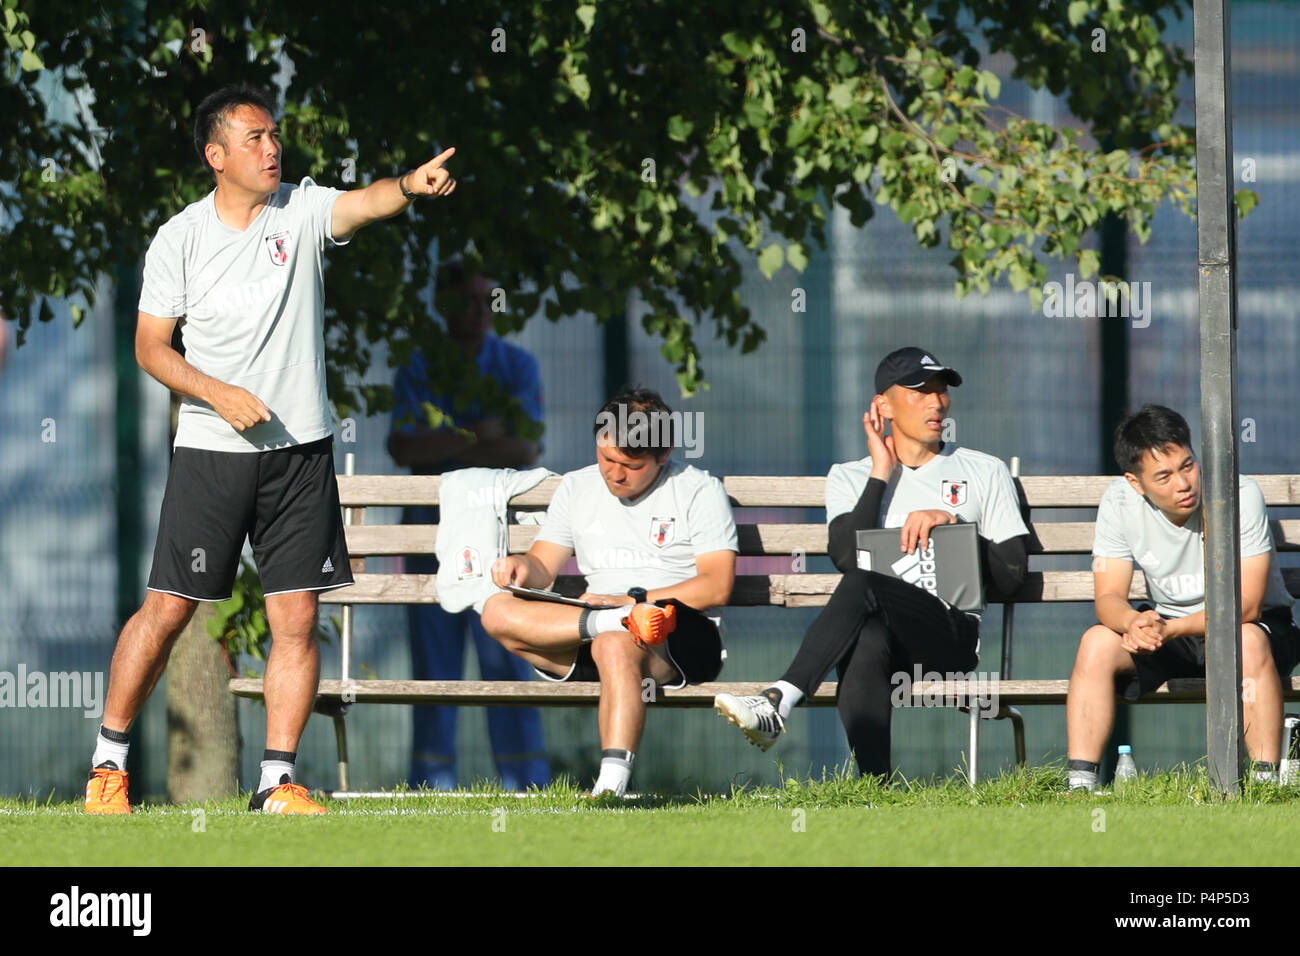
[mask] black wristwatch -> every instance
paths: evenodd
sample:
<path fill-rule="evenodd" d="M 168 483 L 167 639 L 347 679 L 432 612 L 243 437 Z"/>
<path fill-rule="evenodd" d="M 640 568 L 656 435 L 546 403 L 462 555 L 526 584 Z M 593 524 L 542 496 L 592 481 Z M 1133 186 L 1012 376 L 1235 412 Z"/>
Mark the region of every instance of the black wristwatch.
<path fill-rule="evenodd" d="M 407 172 L 398 177 L 399 184 L 399 188 L 404 198 L 410 201 L 414 201 L 418 199 L 420 194 L 415 193 L 408 191 L 405 185 L 405 178 L 409 173 L 410 171 Z"/>
<path fill-rule="evenodd" d="M 647 590 L 642 587 L 632 587 L 627 591 L 627 595 L 632 597 L 636 603 L 645 603 L 647 600 Z"/>

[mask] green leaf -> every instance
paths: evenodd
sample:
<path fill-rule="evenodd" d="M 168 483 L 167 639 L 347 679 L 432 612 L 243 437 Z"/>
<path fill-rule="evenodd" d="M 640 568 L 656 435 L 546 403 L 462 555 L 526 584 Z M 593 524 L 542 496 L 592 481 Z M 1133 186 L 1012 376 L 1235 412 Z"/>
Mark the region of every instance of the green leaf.
<path fill-rule="evenodd" d="M 847 109 L 853 101 L 854 91 L 857 84 L 856 78 L 831 85 L 827 98 L 830 103 L 841 110 Z"/>
<path fill-rule="evenodd" d="M 21 67 L 23 71 L 30 72 L 35 72 L 45 69 L 44 63 L 38 55 L 30 50 L 23 50 L 21 57 Z"/>
<path fill-rule="evenodd" d="M 590 33 L 593 25 L 596 14 L 596 5 L 584 4 L 577 7 L 576 16 L 581 23 L 586 33 Z"/>
<path fill-rule="evenodd" d="M 791 243 L 785 251 L 785 256 L 790 265 L 797 271 L 801 273 L 806 269 L 809 261 L 807 251 L 801 243 Z"/>
<path fill-rule="evenodd" d="M 764 276 L 770 280 L 783 265 L 785 256 L 781 246 L 773 243 L 761 251 L 758 257 L 758 265 Z"/>
<path fill-rule="evenodd" d="M 694 128 L 694 123 L 685 119 L 680 115 L 674 115 L 669 118 L 667 125 L 667 130 L 669 138 L 677 142 L 686 142 Z"/>
<path fill-rule="evenodd" d="M 994 100 L 999 97 L 1001 88 L 1000 81 L 997 75 L 989 71 L 981 71 L 981 75 L 986 96 L 989 100 Z"/>
<path fill-rule="evenodd" d="M 1091 4 L 1086 0 L 1075 0 L 1069 4 L 1067 11 L 1067 17 L 1068 21 L 1071 26 L 1077 26 L 1082 23 L 1091 11 Z"/>
<path fill-rule="evenodd" d="M 569 84 L 574 93 L 583 103 L 587 103 L 590 98 L 591 89 L 589 81 L 585 74 L 579 73 L 574 73 L 569 78 Z"/>
<path fill-rule="evenodd" d="M 1078 257 L 1080 272 L 1080 278 L 1087 279 L 1096 274 L 1099 268 L 1099 255 L 1096 250 L 1086 249 L 1079 252 Z"/>
<path fill-rule="evenodd" d="M 1008 274 L 1010 283 L 1014 291 L 1019 292 L 1025 291 L 1029 285 L 1029 275 L 1019 263 L 1016 263 L 1011 266 Z"/>
<path fill-rule="evenodd" d="M 1234 197 L 1239 217 L 1244 219 L 1258 203 L 1260 198 L 1258 193 L 1252 190 L 1241 189 L 1235 192 Z"/>
<path fill-rule="evenodd" d="M 749 59 L 752 55 L 753 49 L 750 43 L 735 32 L 729 32 L 722 35 L 721 40 L 725 48 L 738 57 L 742 59 Z"/>

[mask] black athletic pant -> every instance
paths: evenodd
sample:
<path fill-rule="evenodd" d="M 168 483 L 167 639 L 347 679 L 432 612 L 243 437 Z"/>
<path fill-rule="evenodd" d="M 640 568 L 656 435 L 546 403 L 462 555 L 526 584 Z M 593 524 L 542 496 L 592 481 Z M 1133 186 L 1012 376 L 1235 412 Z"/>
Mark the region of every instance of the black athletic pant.
<path fill-rule="evenodd" d="M 920 664 L 922 671 L 971 672 L 977 664 L 978 621 L 968 614 L 947 608 L 937 598 L 915 586 L 880 573 L 856 570 L 846 573 L 823 611 L 809 629 L 794 659 L 783 678 L 810 697 L 833 668 L 839 669 L 838 710 L 861 773 L 889 776 L 893 675 L 903 671 L 911 681 L 914 665 Z"/>

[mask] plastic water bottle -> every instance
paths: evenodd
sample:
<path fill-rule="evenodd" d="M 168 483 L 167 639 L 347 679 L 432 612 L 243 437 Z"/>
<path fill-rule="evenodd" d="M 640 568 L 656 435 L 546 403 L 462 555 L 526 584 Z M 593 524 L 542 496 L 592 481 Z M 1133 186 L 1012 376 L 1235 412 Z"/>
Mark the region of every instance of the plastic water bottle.
<path fill-rule="evenodd" d="M 1300 715 L 1292 714 L 1286 714 L 1284 718 L 1284 731 L 1279 778 L 1279 782 L 1284 786 L 1294 786 L 1300 783 Z"/>
<path fill-rule="evenodd" d="M 1118 749 L 1118 759 L 1115 774 L 1116 781 L 1130 781 L 1137 777 L 1137 769 L 1132 754 L 1132 749 L 1130 745 L 1120 745 Z"/>

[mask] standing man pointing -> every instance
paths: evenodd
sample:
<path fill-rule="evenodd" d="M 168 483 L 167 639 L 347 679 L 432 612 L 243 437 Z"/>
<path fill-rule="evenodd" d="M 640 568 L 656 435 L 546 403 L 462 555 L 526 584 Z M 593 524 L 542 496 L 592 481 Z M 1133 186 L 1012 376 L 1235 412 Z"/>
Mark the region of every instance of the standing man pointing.
<path fill-rule="evenodd" d="M 343 245 L 362 226 L 396 215 L 418 197 L 450 195 L 456 184 L 443 165 L 453 148 L 398 179 L 384 179 L 352 192 L 322 187 L 306 177 L 297 185 L 281 184 L 281 135 L 269 99 L 253 88 L 226 87 L 208 96 L 196 110 L 195 147 L 216 181 L 216 189 L 161 226 L 146 255 L 136 337 L 136 357 L 142 369 L 183 397 L 144 605 L 124 626 L 114 653 L 105 710 L 85 795 L 89 813 L 130 813 L 125 772 L 128 732 L 165 668 L 172 646 L 200 602 L 229 598 L 245 537 L 250 539 L 264 591 L 273 646 L 266 667 L 267 748 L 249 809 L 282 813 L 324 813 L 294 781 L 295 753 L 318 687 L 319 653 L 314 637 L 318 592 L 352 584 L 333 465 L 332 418 L 326 391 L 323 331 L 323 252 L 328 244 Z M 184 358 L 169 345 L 177 322 L 183 320 Z"/>

